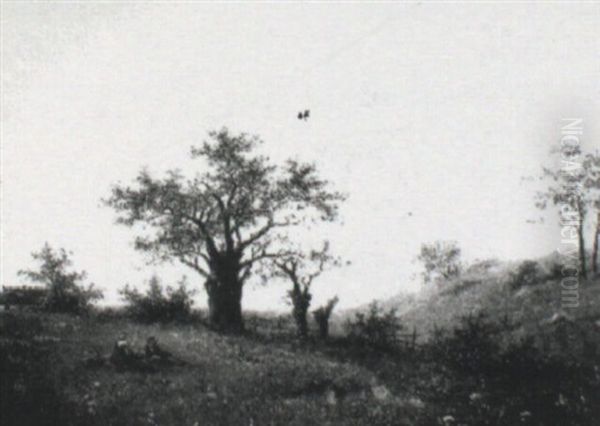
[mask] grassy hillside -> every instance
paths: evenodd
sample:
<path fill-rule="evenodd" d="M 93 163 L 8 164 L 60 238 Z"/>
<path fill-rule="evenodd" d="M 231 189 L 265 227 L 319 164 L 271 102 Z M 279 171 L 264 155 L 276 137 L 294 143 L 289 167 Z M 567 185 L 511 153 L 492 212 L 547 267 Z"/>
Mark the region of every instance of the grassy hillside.
<path fill-rule="evenodd" d="M 73 317 L 20 312 L 3 314 L 0 318 L 0 357 L 2 372 L 0 424 L 5 425 L 220 425 L 345 425 L 390 424 L 390 419 L 396 419 L 394 424 L 410 424 L 417 411 L 397 395 L 390 399 L 375 374 L 360 366 L 331 358 L 293 342 L 261 342 L 260 336 L 222 336 L 199 326 L 176 326 L 140 325 L 123 320 L 78 319 Z M 117 339 L 125 338 L 140 352 L 148 336 L 155 336 L 163 347 L 186 364 L 162 367 L 155 371 L 118 371 L 107 362 L 97 360 L 108 355 Z"/>
<path fill-rule="evenodd" d="M 417 295 L 402 295 L 380 303 L 384 309 L 396 308 L 403 324 L 409 331 L 416 327 L 421 343 L 431 338 L 436 330 L 442 329 L 451 330 L 459 326 L 464 316 L 484 314 L 492 321 L 505 324 L 506 330 L 513 338 L 535 336 L 541 345 L 547 333 L 554 333 L 558 322 L 564 319 L 571 324 L 574 333 L 582 333 L 589 339 L 600 343 L 600 278 L 593 278 L 581 282 L 579 290 L 579 307 L 562 309 L 561 304 L 561 275 L 553 272 L 553 268 L 557 263 L 557 257 L 553 255 L 536 261 L 539 266 L 537 276 L 532 284 L 516 288 L 511 285 L 521 262 L 501 262 L 491 261 L 481 262 L 467 269 L 459 278 L 434 284 Z M 342 321 L 352 315 L 345 314 Z"/>
<path fill-rule="evenodd" d="M 295 339 L 290 316 L 246 314 L 247 333 L 240 336 L 222 335 L 209 330 L 197 318 L 190 324 L 144 325 L 107 311 L 86 318 L 15 309 L 0 314 L 0 425 L 268 425 L 479 425 L 593 426 L 600 415 L 600 360 L 599 356 L 600 281 L 590 280 L 581 287 L 579 308 L 561 312 L 559 277 L 553 276 L 552 258 L 541 261 L 537 279 L 516 287 L 513 278 L 519 264 L 485 263 L 471 268 L 459 279 L 440 284 L 421 295 L 387 300 L 383 307 L 400 306 L 401 322 L 407 330 L 418 329 L 418 347 L 374 347 L 343 335 L 344 314 L 337 317 L 336 335 L 328 341 Z M 147 338 L 152 336 L 179 361 L 174 363 L 118 366 L 108 358 L 117 340 L 126 340 L 136 353 L 141 353 Z"/>

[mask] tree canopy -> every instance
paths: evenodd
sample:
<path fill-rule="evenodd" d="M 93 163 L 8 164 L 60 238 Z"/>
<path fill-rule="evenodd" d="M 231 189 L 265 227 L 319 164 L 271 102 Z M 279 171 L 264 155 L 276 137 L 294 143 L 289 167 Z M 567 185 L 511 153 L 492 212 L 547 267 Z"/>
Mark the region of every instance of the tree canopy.
<path fill-rule="evenodd" d="M 175 259 L 192 268 L 205 278 L 210 303 L 222 299 L 241 298 L 241 287 L 257 264 L 268 266 L 269 261 L 289 255 L 290 230 L 308 222 L 333 221 L 337 218 L 339 205 L 346 197 L 342 194 L 329 188 L 330 184 L 319 176 L 315 165 L 290 159 L 276 166 L 269 158 L 257 153 L 262 139 L 244 134 L 234 135 L 225 129 L 209 133 L 209 140 L 191 150 L 192 159 L 203 160 L 203 172 L 186 179 L 178 170 L 171 170 L 162 178 L 155 178 L 146 170 L 140 171 L 134 186 L 115 185 L 106 203 L 118 213 L 117 222 L 129 226 L 139 223 L 145 224 L 149 231 L 136 238 L 134 247 L 150 255 L 151 260 L 161 261 Z M 229 318 L 220 322 L 242 321 Z M 229 306 L 226 310 L 238 308 Z"/>
<path fill-rule="evenodd" d="M 72 266 L 72 262 L 67 251 L 63 249 L 55 250 L 46 242 L 40 251 L 32 253 L 32 258 L 40 264 L 38 269 L 19 270 L 18 274 L 26 277 L 33 281 L 45 285 L 47 291 L 41 306 L 48 311 L 72 313 L 83 313 L 88 310 L 92 301 L 102 298 L 102 292 L 94 288 L 93 282 L 86 287 L 83 283 L 87 275 L 84 270 L 80 272 L 67 270 Z"/>

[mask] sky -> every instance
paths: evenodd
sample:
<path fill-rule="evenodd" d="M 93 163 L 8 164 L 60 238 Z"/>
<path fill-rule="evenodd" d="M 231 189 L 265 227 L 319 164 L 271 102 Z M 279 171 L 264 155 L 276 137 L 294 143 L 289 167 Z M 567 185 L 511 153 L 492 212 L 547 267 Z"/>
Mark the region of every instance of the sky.
<path fill-rule="evenodd" d="M 154 272 L 171 284 L 185 273 L 193 286 L 202 289 L 202 278 L 179 264 L 147 265 L 145 257 L 132 248 L 133 230 L 114 224 L 115 213 L 100 203 L 116 182 L 129 183 L 144 166 L 157 176 L 174 167 L 191 174 L 198 170 L 188 156 L 190 147 L 206 139 L 208 131 L 226 126 L 232 131 L 260 135 L 264 151 L 276 162 L 290 157 L 315 162 L 325 177 L 350 197 L 341 209 L 342 221 L 326 231 L 334 251 L 353 265 L 325 274 L 314 283 L 315 306 L 337 293 L 344 309 L 420 288 L 416 256 L 422 243 L 438 240 L 457 240 L 467 261 L 486 258 L 521 259 L 545 255 L 558 248 L 560 234 L 554 213 L 536 211 L 532 198 L 541 183 L 521 179 L 539 174 L 542 166 L 558 164 L 548 152 L 558 145 L 562 118 L 584 118 L 583 149 L 599 149 L 600 75 L 600 4 L 571 2 L 559 4 L 324 3 L 74 2 L 2 2 L 1 255 L 1 284 L 7 285 L 27 283 L 16 271 L 33 266 L 30 254 L 46 243 L 72 251 L 75 267 L 87 270 L 89 279 L 105 290 L 105 304 L 118 301 L 117 289 L 126 283 L 141 286 Z M 245 309 L 285 309 L 286 282 L 274 282 L 268 286 L 246 285 L 243 304 Z M 310 108 L 310 120 L 300 121 L 295 115 Z M 202 290 L 197 303 L 206 305 L 206 296 Z M 543 215 L 545 223 L 526 223 Z"/>

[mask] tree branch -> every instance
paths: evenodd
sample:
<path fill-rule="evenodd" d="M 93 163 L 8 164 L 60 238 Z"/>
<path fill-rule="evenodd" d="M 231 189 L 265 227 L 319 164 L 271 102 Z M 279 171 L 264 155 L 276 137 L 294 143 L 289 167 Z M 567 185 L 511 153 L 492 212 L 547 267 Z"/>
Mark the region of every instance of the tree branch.
<path fill-rule="evenodd" d="M 234 248 L 230 223 L 229 213 L 225 205 L 220 197 L 217 194 L 213 193 L 211 194 L 216 201 L 221 213 L 221 217 L 223 225 L 224 238 L 227 252 L 232 252 Z"/>
<path fill-rule="evenodd" d="M 182 256 L 178 258 L 182 263 L 194 269 L 198 272 L 203 276 L 207 278 L 208 278 L 210 274 L 200 266 L 196 258 L 195 257 L 193 261 L 191 261 Z"/>

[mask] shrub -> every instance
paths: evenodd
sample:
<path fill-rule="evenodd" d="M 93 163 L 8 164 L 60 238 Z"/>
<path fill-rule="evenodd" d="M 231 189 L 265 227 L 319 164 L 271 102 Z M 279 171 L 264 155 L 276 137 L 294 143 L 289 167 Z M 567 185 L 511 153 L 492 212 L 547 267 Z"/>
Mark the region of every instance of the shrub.
<path fill-rule="evenodd" d="M 117 320 L 121 320 L 125 319 L 129 316 L 126 307 L 118 307 L 108 306 L 106 307 L 97 308 L 92 311 L 95 319 L 100 322 L 111 322 Z"/>
<path fill-rule="evenodd" d="M 561 262 L 557 261 L 551 263 L 548 269 L 549 269 L 548 276 L 549 279 L 554 279 L 561 278 L 563 275 L 563 266 Z"/>
<path fill-rule="evenodd" d="M 461 318 L 461 324 L 448 335 L 440 334 L 434 342 L 432 349 L 434 358 L 445 361 L 450 366 L 463 373 L 473 374 L 487 371 L 493 367 L 499 348 L 496 337 L 499 331 L 499 326 L 489 321 L 484 314 L 465 316 Z"/>
<path fill-rule="evenodd" d="M 539 265 L 536 261 L 528 260 L 521 263 L 518 268 L 516 272 L 512 272 L 509 279 L 509 284 L 512 290 L 517 290 L 525 286 L 532 286 L 539 283 L 543 280 Z"/>
<path fill-rule="evenodd" d="M 41 302 L 41 306 L 45 311 L 77 314 L 88 313 L 93 300 L 102 298 L 102 292 L 94 288 L 94 283 L 85 286 L 81 283 L 86 277 L 85 271 L 79 272 L 70 272 L 66 269 L 73 264 L 64 248 L 56 251 L 46 243 L 40 251 L 32 254 L 33 259 L 41 263 L 39 270 L 22 270 L 17 273 L 25 276 L 33 281 L 43 283 L 46 287 L 46 293 Z"/>
<path fill-rule="evenodd" d="M 396 314 L 396 310 L 393 307 L 386 311 L 375 302 L 373 302 L 366 313 L 360 312 L 356 313 L 353 319 L 349 320 L 345 325 L 348 336 L 354 342 L 367 345 L 373 348 L 382 349 L 393 349 L 397 348 L 398 342 L 398 336 L 402 327 Z"/>
<path fill-rule="evenodd" d="M 455 417 L 461 419 L 461 424 L 511 426 L 524 423 L 534 425 L 568 425 L 591 426 L 597 416 L 600 400 L 599 383 L 593 364 L 585 365 L 569 357 L 558 357 L 550 355 L 536 346 L 534 336 L 529 336 L 518 340 L 506 335 L 504 326 L 500 323 L 490 321 L 486 315 L 480 314 L 463 317 L 460 326 L 453 330 L 436 329 L 432 340 L 422 348 L 422 355 L 439 367 L 438 374 L 443 377 L 437 398 L 445 406 L 441 412 L 452 412 Z M 522 412 L 530 412 L 530 418 L 523 418 Z"/>
<path fill-rule="evenodd" d="M 135 288 L 130 288 L 128 284 L 122 289 L 119 292 L 127 304 L 126 311 L 129 316 L 138 321 L 147 323 L 158 322 L 169 322 L 176 321 L 181 322 L 188 321 L 191 317 L 191 310 L 193 303 L 193 297 L 196 291 L 188 289 L 186 277 L 182 277 L 175 288 L 170 286 L 164 287 L 157 276 L 152 276 L 148 283 L 148 287 L 145 293 L 141 293 Z"/>
<path fill-rule="evenodd" d="M 46 288 L 42 287 L 31 287 L 27 286 L 11 287 L 7 287 L 3 286 L 0 295 L 0 304 L 4 304 L 8 307 L 13 306 L 41 306 L 46 298 L 48 292 Z"/>

